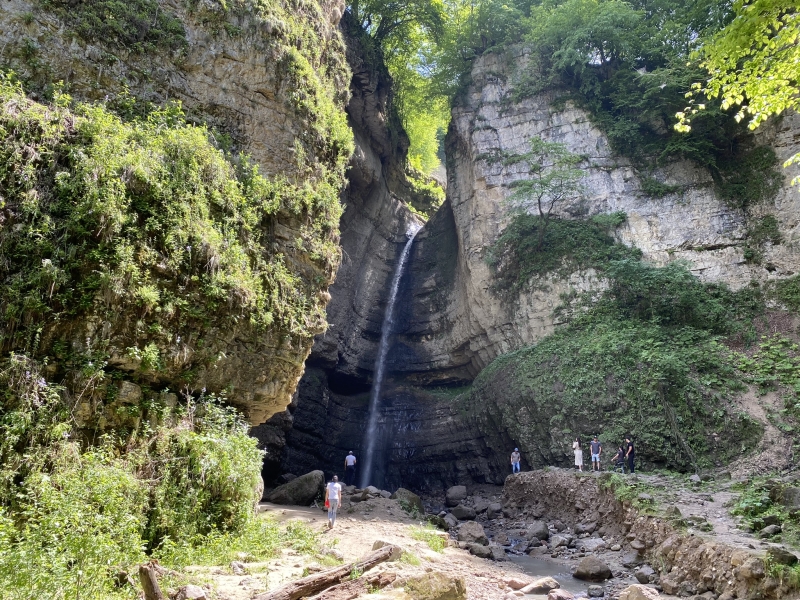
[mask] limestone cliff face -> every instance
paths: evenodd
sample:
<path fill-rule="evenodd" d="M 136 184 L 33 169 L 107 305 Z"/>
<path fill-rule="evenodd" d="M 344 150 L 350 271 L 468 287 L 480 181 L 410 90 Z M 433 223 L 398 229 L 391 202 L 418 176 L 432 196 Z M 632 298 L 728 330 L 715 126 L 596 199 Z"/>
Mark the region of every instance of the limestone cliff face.
<path fill-rule="evenodd" d="M 406 352 L 395 368 L 418 383 L 469 381 L 498 355 L 535 342 L 553 331 L 557 324 L 553 312 L 561 294 L 573 290 L 579 291 L 603 285 L 594 272 L 577 272 L 566 278 L 556 278 L 505 303 L 489 290 L 494 280 L 486 259 L 486 252 L 508 222 L 508 212 L 503 200 L 511 194 L 510 184 L 527 176 L 522 167 L 489 160 L 491 155 L 525 153 L 533 136 L 566 144 L 570 152 L 587 157 L 581 166 L 585 173 L 586 198 L 580 202 L 560 207 L 561 217 L 588 216 L 622 210 L 629 219 L 616 233 L 621 241 L 643 250 L 643 259 L 659 265 L 678 259 L 687 261 L 691 270 L 706 282 L 723 282 L 734 288 L 800 273 L 800 192 L 788 184 L 798 169 L 781 170 L 785 182 L 775 197 L 753 208 L 749 220 L 774 214 L 784 242 L 764 247 L 762 264 L 747 263 L 744 254 L 748 223 L 744 213 L 727 205 L 715 192 L 710 174 L 688 161 L 672 163 L 655 172 L 655 178 L 680 190 L 659 199 L 644 193 L 640 176 L 628 160 L 613 153 L 604 134 L 590 121 L 589 114 L 567 102 L 563 108 L 554 103 L 557 93 L 546 93 L 512 103 L 516 66 L 526 60 L 524 55 L 489 54 L 476 61 L 469 89 L 455 110 L 447 141 L 448 191 L 447 203 L 418 236 L 409 289 L 414 298 L 406 310 L 406 325 L 399 340 Z M 800 149 L 800 116 L 791 114 L 759 133 L 758 142 L 774 147 L 780 163 Z"/>
<path fill-rule="evenodd" d="M 267 9 L 250 2 L 225 3 L 214 0 L 189 3 L 178 0 L 159 0 L 146 21 L 121 24 L 135 38 L 147 39 L 147 29 L 166 13 L 174 22 L 179 43 L 141 48 L 79 32 L 85 4 L 73 1 L 45 3 L 34 0 L 6 0 L 0 11 L 0 66 L 13 69 L 28 89 L 41 90 L 62 80 L 75 100 L 113 101 L 127 88 L 139 105 L 179 99 L 190 119 L 229 137 L 233 150 L 247 152 L 265 175 L 300 186 L 343 181 L 336 165 L 345 149 L 329 146 L 333 137 L 327 127 L 338 120 L 345 131 L 342 112 L 347 99 L 349 78 L 344 46 L 337 27 L 345 6 L 343 0 L 271 4 Z M 260 423 L 286 407 L 300 377 L 315 334 L 326 330 L 323 312 L 338 261 L 336 215 L 329 226 L 316 226 L 318 214 L 283 205 L 271 226 L 272 247 L 263 249 L 265 256 L 284 255 L 290 276 L 298 277 L 312 305 L 301 333 L 273 330 L 255 331 L 247 322 L 224 328 L 214 323 L 190 336 L 180 336 L 161 351 L 169 358 L 163 372 L 145 376 L 124 351 L 140 342 L 115 326 L 87 318 L 70 329 L 70 342 L 79 353 L 88 337 L 109 347 L 109 364 L 152 388 L 181 389 L 185 372 L 194 372 L 191 387 L 217 392 L 227 390 L 230 400 L 245 411 L 252 423 Z M 334 249 L 320 259 L 319 247 Z"/>

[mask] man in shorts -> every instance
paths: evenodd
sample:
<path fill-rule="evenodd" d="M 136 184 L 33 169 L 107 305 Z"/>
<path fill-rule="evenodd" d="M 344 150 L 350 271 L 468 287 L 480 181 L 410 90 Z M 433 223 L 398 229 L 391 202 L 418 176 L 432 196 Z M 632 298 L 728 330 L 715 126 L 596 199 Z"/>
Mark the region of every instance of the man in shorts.
<path fill-rule="evenodd" d="M 592 470 L 600 472 L 600 456 L 602 452 L 602 446 L 596 435 L 590 443 L 590 449 L 592 466 Z"/>
<path fill-rule="evenodd" d="M 325 498 L 325 502 L 328 507 L 328 528 L 331 529 L 334 527 L 336 518 L 336 512 L 340 504 L 342 488 L 338 482 L 338 478 L 335 474 L 326 487 Z"/>

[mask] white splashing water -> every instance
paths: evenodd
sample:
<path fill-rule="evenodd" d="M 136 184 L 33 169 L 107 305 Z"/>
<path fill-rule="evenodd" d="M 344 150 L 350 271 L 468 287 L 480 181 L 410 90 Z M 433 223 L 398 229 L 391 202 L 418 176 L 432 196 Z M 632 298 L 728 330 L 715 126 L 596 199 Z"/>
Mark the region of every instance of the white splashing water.
<path fill-rule="evenodd" d="M 382 325 L 378 354 L 376 358 L 374 371 L 375 375 L 370 397 L 368 425 L 365 435 L 365 449 L 363 465 L 360 475 L 360 487 L 364 488 L 370 485 L 378 426 L 379 408 L 379 402 L 384 376 L 386 359 L 388 352 L 390 339 L 394 323 L 394 308 L 400 281 L 416 235 L 421 228 L 417 225 L 412 225 L 408 232 L 410 236 L 403 250 L 393 276 L 388 302 Z"/>

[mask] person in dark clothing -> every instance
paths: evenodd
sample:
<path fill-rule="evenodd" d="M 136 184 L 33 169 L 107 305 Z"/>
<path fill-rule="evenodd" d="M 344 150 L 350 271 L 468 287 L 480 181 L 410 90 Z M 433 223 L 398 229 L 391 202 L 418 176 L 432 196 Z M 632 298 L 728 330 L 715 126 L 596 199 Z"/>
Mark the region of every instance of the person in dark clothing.
<path fill-rule="evenodd" d="M 619 471 L 620 473 L 624 473 L 625 457 L 625 450 L 621 444 L 617 451 L 612 460 L 614 464 L 614 472 Z"/>
<path fill-rule="evenodd" d="M 631 474 L 635 473 L 634 463 L 635 455 L 635 447 L 634 443 L 630 437 L 626 437 L 626 453 L 625 455 L 628 467 L 628 469 Z"/>
<path fill-rule="evenodd" d="M 355 481 L 355 473 L 357 461 L 352 451 L 351 450 L 345 458 L 345 486 L 353 485 Z"/>

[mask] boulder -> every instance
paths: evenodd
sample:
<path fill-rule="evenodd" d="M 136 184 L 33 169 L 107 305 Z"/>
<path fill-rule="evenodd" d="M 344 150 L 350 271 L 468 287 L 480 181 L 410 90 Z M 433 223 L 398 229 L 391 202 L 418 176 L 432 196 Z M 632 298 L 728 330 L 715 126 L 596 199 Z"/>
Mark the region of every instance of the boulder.
<path fill-rule="evenodd" d="M 424 515 L 425 509 L 420 497 L 414 493 L 404 488 L 399 488 L 391 495 L 391 499 L 396 499 L 404 508 L 408 507 L 412 512 L 415 507 L 419 513 Z"/>
<path fill-rule="evenodd" d="M 593 585 L 588 587 L 587 594 L 590 598 L 602 598 L 605 593 L 603 586 L 597 585 Z"/>
<path fill-rule="evenodd" d="M 634 572 L 634 576 L 640 584 L 644 584 L 651 583 L 655 576 L 655 572 L 650 566 L 646 565 L 642 565 Z"/>
<path fill-rule="evenodd" d="M 294 474 L 290 473 L 283 473 L 278 479 L 278 480 L 281 484 L 290 482 L 297 478 L 298 477 Z"/>
<path fill-rule="evenodd" d="M 492 519 L 496 519 L 502 515 L 502 505 L 499 503 L 490 503 L 487 508 L 487 518 Z"/>
<path fill-rule="evenodd" d="M 562 547 L 567 548 L 572 541 L 572 536 L 567 534 L 556 534 L 551 537 L 550 541 L 550 545 L 552 549 Z"/>
<path fill-rule="evenodd" d="M 694 474 L 689 477 L 689 481 L 694 484 L 700 484 L 702 480 L 701 481 L 701 477 L 697 474 Z"/>
<path fill-rule="evenodd" d="M 770 563 L 783 565 L 791 567 L 798 563 L 798 557 L 792 553 L 782 548 L 776 547 L 772 547 L 767 550 L 767 556 Z"/>
<path fill-rule="evenodd" d="M 402 580 L 402 586 L 407 596 L 414 600 L 466 600 L 467 595 L 465 580 L 461 577 L 457 577 L 439 572 L 431 572 Z"/>
<path fill-rule="evenodd" d="M 619 600 L 657 600 L 661 597 L 657 590 L 640 584 L 635 584 L 628 587 L 621 592 L 619 596 Z"/>
<path fill-rule="evenodd" d="M 586 533 L 590 534 L 594 532 L 597 528 L 596 522 L 590 522 L 588 523 L 580 523 L 575 526 L 574 530 L 576 535 L 580 535 Z"/>
<path fill-rule="evenodd" d="M 545 523 L 541 521 L 535 521 L 530 525 L 528 527 L 525 536 L 528 540 L 535 538 L 542 540 L 546 540 L 549 539 L 550 535 L 549 529 Z"/>
<path fill-rule="evenodd" d="M 306 506 L 312 503 L 317 496 L 323 493 L 324 487 L 324 474 L 321 470 L 316 470 L 296 478 L 289 482 L 278 487 L 269 494 L 268 501 L 274 503 L 284 505 L 302 505 Z"/>
<path fill-rule="evenodd" d="M 204 589 L 196 585 L 188 585 L 180 587 L 175 597 L 175 600 L 207 600 L 208 597 Z"/>
<path fill-rule="evenodd" d="M 548 592 L 547 600 L 571 600 L 575 597 L 573 594 L 565 590 L 561 589 L 555 589 Z"/>
<path fill-rule="evenodd" d="M 642 564 L 642 559 L 641 555 L 637 552 L 627 552 L 622 555 L 621 561 L 623 566 L 627 568 L 634 568 Z"/>
<path fill-rule="evenodd" d="M 491 559 L 493 558 L 493 552 L 491 548 L 482 544 L 474 543 L 469 546 L 470 553 L 480 558 Z"/>
<path fill-rule="evenodd" d="M 562 532 L 567 528 L 565 524 L 561 521 L 557 519 L 553 522 L 553 526 L 556 531 L 561 532 Z"/>
<path fill-rule="evenodd" d="M 456 527 L 457 526 L 459 522 L 457 518 L 453 515 L 448 513 L 443 519 L 446 525 L 450 528 Z"/>
<path fill-rule="evenodd" d="M 472 520 L 476 518 L 476 511 L 472 507 L 468 507 L 460 504 L 451 509 L 451 513 L 459 520 Z"/>
<path fill-rule="evenodd" d="M 490 504 L 488 501 L 482 498 L 476 498 L 473 502 L 473 507 L 478 514 L 485 512 L 488 508 Z"/>
<path fill-rule="evenodd" d="M 780 499 L 780 503 L 787 508 L 791 510 L 796 509 L 800 509 L 800 487 L 786 487 L 781 490 Z"/>
<path fill-rule="evenodd" d="M 489 547 L 492 554 L 491 558 L 496 561 L 503 561 L 507 560 L 506 552 L 501 546 L 493 545 Z"/>
<path fill-rule="evenodd" d="M 763 528 L 759 533 L 759 536 L 763 538 L 772 537 L 782 532 L 781 526 L 777 525 L 769 525 Z"/>
<path fill-rule="evenodd" d="M 528 585 L 528 581 L 520 578 L 511 576 L 505 579 L 504 583 L 513 590 L 521 590 Z"/>
<path fill-rule="evenodd" d="M 574 574 L 575 578 L 587 581 L 600 582 L 612 577 L 612 572 L 608 565 L 599 559 L 593 556 L 589 556 L 580 561 Z"/>
<path fill-rule="evenodd" d="M 374 497 L 380 495 L 380 491 L 379 489 L 375 487 L 370 485 L 370 486 L 365 487 L 364 492 Z"/>
<path fill-rule="evenodd" d="M 551 590 L 561 588 L 560 583 L 552 577 L 544 577 L 536 580 L 527 585 L 519 590 L 526 594 L 542 594 L 547 593 Z"/>
<path fill-rule="evenodd" d="M 392 497 L 392 493 L 386 490 L 381 490 L 379 493 L 382 498 L 389 499 Z"/>
<path fill-rule="evenodd" d="M 446 494 L 445 505 L 452 507 L 459 505 L 467 496 L 467 490 L 465 486 L 452 486 L 447 490 Z"/>
<path fill-rule="evenodd" d="M 469 543 L 476 543 L 481 545 L 488 546 L 488 539 L 481 524 L 473 521 L 467 521 L 460 526 L 457 540 Z"/>

